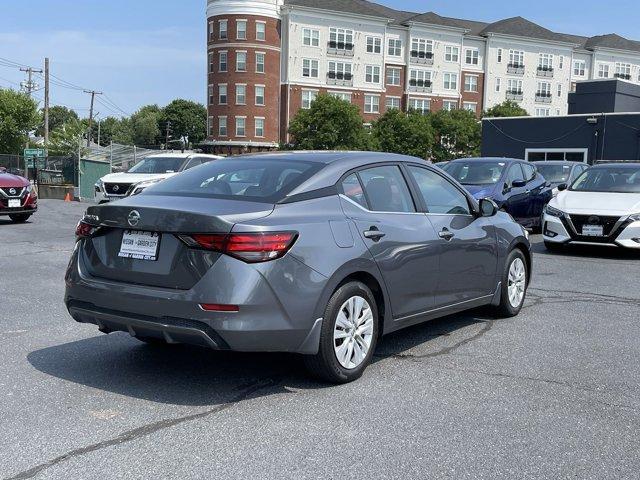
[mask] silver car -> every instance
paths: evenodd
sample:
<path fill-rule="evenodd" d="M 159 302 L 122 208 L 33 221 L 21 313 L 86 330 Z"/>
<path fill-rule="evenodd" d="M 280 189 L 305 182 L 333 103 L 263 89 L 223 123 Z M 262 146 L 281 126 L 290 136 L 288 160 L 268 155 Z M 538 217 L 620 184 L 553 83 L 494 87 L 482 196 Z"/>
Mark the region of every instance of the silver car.
<path fill-rule="evenodd" d="M 517 316 L 523 304 L 531 272 L 531 251 L 526 231 L 507 214 L 499 211 L 491 199 L 478 202 L 447 174 L 417 158 L 372 152 L 292 152 L 233 157 L 199 166 L 146 189 L 142 194 L 109 204 L 90 207 L 77 228 L 78 241 L 66 273 L 66 307 L 77 322 L 96 324 L 103 333 L 123 331 L 147 343 L 188 343 L 222 350 L 299 352 L 312 373 L 330 382 L 347 382 L 358 378 L 369 364 L 380 336 L 418 323 L 487 304 L 500 316 Z"/>

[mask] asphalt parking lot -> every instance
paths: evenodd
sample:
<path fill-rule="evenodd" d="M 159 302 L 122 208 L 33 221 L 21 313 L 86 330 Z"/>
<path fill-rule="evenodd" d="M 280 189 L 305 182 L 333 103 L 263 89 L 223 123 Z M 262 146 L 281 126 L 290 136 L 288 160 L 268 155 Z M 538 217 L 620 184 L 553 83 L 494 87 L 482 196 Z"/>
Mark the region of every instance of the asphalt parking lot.
<path fill-rule="evenodd" d="M 233 354 L 187 348 L 146 346 L 125 334 L 101 335 L 94 326 L 76 324 L 63 306 L 63 274 L 73 245 L 75 224 L 86 205 L 43 200 L 37 215 L 27 224 L 15 225 L 0 219 L 0 478 L 561 478 L 639 478 L 640 451 L 640 256 L 607 249 L 575 249 L 555 255 L 546 252 L 539 237 L 533 236 L 535 270 L 526 305 L 520 317 L 495 321 L 480 311 L 450 317 L 393 334 L 379 345 L 375 362 L 358 382 L 343 386 L 329 386 L 308 381 L 298 356 Z"/>

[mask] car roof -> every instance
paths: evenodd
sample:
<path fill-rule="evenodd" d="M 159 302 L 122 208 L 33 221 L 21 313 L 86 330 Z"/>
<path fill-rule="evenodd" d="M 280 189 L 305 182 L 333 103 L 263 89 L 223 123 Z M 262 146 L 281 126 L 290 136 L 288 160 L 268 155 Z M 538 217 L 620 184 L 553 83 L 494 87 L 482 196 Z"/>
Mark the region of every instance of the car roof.
<path fill-rule="evenodd" d="M 526 161 L 521 159 L 501 157 L 471 157 L 467 158 L 452 159 L 450 163 L 466 161 L 476 161 L 480 162 L 485 161 L 491 161 L 496 162 L 496 161 L 508 163 L 520 162 L 523 163 L 530 163 Z"/>
<path fill-rule="evenodd" d="M 604 163 L 595 165 L 590 168 L 596 169 L 601 168 L 611 168 L 609 167 L 623 168 L 636 169 L 640 168 L 640 163 L 630 163 L 613 162 L 609 163 Z"/>
<path fill-rule="evenodd" d="M 537 165 L 572 165 L 570 166 L 582 165 L 589 166 L 583 162 L 579 162 L 563 160 L 548 160 L 550 161 L 545 161 L 533 162 Z"/>
<path fill-rule="evenodd" d="M 164 153 L 152 154 L 145 157 L 146 158 L 181 158 L 186 159 L 190 158 L 194 156 L 202 157 L 221 158 L 223 157 L 209 154 L 189 152 L 190 153 L 177 152 L 173 153 L 169 152 L 162 152 Z"/>
<path fill-rule="evenodd" d="M 243 154 L 227 157 L 228 159 L 241 158 L 244 160 L 250 159 L 263 160 L 274 159 L 320 163 L 327 165 L 337 162 L 362 162 L 363 164 L 387 161 L 412 161 L 425 162 L 419 158 L 391 153 L 363 151 L 308 151 L 301 151 L 269 152 Z"/>

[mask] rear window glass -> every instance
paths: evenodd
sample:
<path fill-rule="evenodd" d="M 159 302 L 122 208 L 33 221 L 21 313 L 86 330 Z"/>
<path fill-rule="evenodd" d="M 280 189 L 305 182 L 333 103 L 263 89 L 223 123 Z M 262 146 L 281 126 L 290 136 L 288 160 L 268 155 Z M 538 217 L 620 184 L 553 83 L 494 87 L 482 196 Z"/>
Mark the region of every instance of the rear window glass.
<path fill-rule="evenodd" d="M 185 157 L 166 157 L 168 156 L 156 157 L 151 156 L 144 159 L 128 170 L 128 173 L 151 174 L 161 174 L 178 172 L 185 161 Z"/>
<path fill-rule="evenodd" d="M 166 180 L 145 190 L 142 194 L 153 195 L 188 196 L 233 199 L 266 203 L 275 203 L 285 198 L 288 194 L 322 168 L 321 163 L 290 160 L 231 158 L 208 163 L 194 168 Z"/>

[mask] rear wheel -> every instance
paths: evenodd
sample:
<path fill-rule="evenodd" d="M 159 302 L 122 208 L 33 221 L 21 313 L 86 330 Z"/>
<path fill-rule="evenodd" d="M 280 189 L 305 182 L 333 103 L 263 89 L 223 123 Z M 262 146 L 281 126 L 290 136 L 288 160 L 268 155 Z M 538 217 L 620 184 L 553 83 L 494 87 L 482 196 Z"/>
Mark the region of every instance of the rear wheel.
<path fill-rule="evenodd" d="M 508 318 L 518 315 L 522 308 L 526 295 L 528 275 L 526 258 L 520 249 L 513 249 L 507 258 L 502 278 L 501 291 L 501 299 L 500 303 L 495 309 L 496 315 L 503 318 Z"/>
<path fill-rule="evenodd" d="M 23 223 L 27 221 L 30 218 L 31 214 L 11 214 L 13 215 L 9 215 L 10 219 L 15 223 Z"/>
<path fill-rule="evenodd" d="M 367 286 L 359 282 L 349 282 L 337 290 L 332 296 L 325 310 L 321 332 L 319 350 L 316 355 L 303 357 L 305 364 L 310 373 L 316 377 L 334 383 L 347 383 L 355 380 L 361 376 L 366 368 L 371 362 L 376 345 L 379 328 L 378 310 L 373 295 Z"/>

